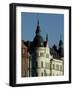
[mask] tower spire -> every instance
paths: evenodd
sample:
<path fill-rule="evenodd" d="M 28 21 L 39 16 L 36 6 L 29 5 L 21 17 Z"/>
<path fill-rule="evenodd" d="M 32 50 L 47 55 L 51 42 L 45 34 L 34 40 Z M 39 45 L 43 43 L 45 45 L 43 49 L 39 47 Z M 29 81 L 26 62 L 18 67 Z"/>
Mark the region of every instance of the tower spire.
<path fill-rule="evenodd" d="M 39 27 L 39 14 L 37 12 L 37 24 Z"/>
<path fill-rule="evenodd" d="M 44 43 L 43 38 L 41 34 L 40 25 L 39 24 L 39 20 L 38 18 L 37 23 L 36 32 L 35 33 L 36 35 L 33 41 L 34 42 L 34 46 L 37 47 L 44 47 Z"/>
<path fill-rule="evenodd" d="M 46 47 L 48 47 L 48 34 L 46 34 Z"/>
<path fill-rule="evenodd" d="M 60 33 L 60 37 L 59 46 L 62 46 L 63 44 L 62 39 L 62 35 Z"/>
<path fill-rule="evenodd" d="M 41 31 L 40 28 L 39 24 L 39 20 L 38 18 L 37 23 L 36 34 L 37 35 L 39 35 Z"/>

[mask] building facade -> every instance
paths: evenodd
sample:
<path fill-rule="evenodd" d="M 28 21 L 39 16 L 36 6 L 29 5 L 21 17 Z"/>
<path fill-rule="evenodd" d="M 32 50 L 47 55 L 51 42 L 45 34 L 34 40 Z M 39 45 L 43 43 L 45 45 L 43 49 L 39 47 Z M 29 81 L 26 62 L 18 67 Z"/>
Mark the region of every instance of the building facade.
<path fill-rule="evenodd" d="M 21 58 L 22 58 L 21 61 L 21 77 L 28 77 L 28 67 L 29 63 L 28 65 L 29 57 L 28 47 L 25 45 L 24 41 L 22 41 L 21 46 L 21 55 L 22 53 Z"/>
<path fill-rule="evenodd" d="M 44 40 L 41 34 L 41 30 L 40 28 L 39 21 L 38 19 L 37 26 L 34 39 L 32 40 L 34 41 L 27 43 L 26 41 L 26 46 L 29 47 L 28 52 L 29 52 L 28 59 L 27 58 L 28 65 L 25 67 L 28 67 L 28 75 L 26 75 L 30 77 L 43 76 L 59 76 L 64 75 L 64 60 L 63 56 L 64 58 L 64 54 L 63 43 L 61 39 L 59 42 L 59 46 L 58 50 L 54 44 L 54 47 L 53 48 L 49 48 L 48 41 L 48 35 L 46 35 L 46 40 Z"/>

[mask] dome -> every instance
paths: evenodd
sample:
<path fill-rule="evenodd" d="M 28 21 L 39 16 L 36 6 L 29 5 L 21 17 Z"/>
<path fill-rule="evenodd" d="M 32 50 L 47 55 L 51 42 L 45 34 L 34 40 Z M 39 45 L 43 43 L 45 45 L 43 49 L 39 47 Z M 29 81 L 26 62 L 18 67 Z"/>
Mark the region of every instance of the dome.
<path fill-rule="evenodd" d="M 38 35 L 36 35 L 33 41 L 35 47 L 43 47 L 44 45 L 44 44 L 43 41 L 44 43 L 42 36 Z"/>
<path fill-rule="evenodd" d="M 36 35 L 33 40 L 33 43 L 34 47 L 43 47 L 44 45 L 43 37 L 41 36 L 41 32 L 39 24 L 39 20 L 38 20 L 37 24 L 36 33 L 35 31 Z"/>

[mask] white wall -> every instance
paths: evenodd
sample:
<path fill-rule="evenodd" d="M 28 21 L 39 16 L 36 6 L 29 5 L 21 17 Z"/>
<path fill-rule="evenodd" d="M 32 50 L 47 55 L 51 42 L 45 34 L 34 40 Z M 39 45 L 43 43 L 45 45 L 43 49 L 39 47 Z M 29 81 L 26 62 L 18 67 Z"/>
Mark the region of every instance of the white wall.
<path fill-rule="evenodd" d="M 73 82 L 72 84 L 53 85 L 39 86 L 29 87 L 25 87 L 13 88 L 8 86 L 8 84 L 9 78 L 8 80 L 9 76 L 9 3 L 15 2 L 19 2 L 24 3 L 22 2 L 31 3 L 35 3 L 46 4 L 50 4 L 54 5 L 52 4 L 57 5 L 71 5 L 73 4 L 73 0 L 0 0 L 0 90 L 11 90 L 13 89 L 18 90 L 22 89 L 22 90 L 26 89 L 24 90 L 30 90 L 28 89 L 35 90 L 35 89 L 38 90 L 36 89 L 41 90 L 39 89 L 45 90 L 43 89 L 48 90 L 54 90 L 52 89 L 59 90 L 65 89 L 68 90 L 72 90 L 73 86 Z M 73 39 L 73 34 L 72 37 Z M 72 44 L 73 46 L 73 43 Z"/>

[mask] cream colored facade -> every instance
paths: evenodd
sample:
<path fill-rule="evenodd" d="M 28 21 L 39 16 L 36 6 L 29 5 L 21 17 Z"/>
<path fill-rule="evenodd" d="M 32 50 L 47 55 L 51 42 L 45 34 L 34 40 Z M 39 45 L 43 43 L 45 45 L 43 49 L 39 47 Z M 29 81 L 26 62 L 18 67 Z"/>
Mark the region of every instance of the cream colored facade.
<path fill-rule="evenodd" d="M 28 65 L 28 69 L 27 72 L 28 70 L 28 75 L 29 77 L 44 76 L 60 76 L 64 75 L 64 52 L 63 43 L 61 39 L 59 42 L 59 44 L 57 48 L 55 44 L 52 48 L 49 48 L 48 41 L 48 33 L 46 36 L 45 41 L 43 38 L 41 34 L 41 30 L 40 28 L 39 21 L 38 19 L 37 26 L 35 34 L 35 38 L 34 36 L 33 41 L 27 42 L 25 42 L 25 43 L 28 48 L 28 50 L 27 50 L 29 53 L 28 57 L 29 57 L 28 63 L 27 67 Z M 26 57 L 26 54 L 25 55 Z"/>
<path fill-rule="evenodd" d="M 37 48 L 37 51 L 36 51 L 38 55 L 37 60 L 38 64 L 37 62 L 38 66 L 37 67 L 38 76 L 49 76 L 50 74 L 50 60 L 52 57 L 50 55 L 49 48 L 45 47 L 47 48 L 41 47 Z"/>
<path fill-rule="evenodd" d="M 51 76 L 59 76 L 64 75 L 64 60 L 60 59 L 53 59 L 49 62 L 51 63 L 51 68 L 50 72 Z"/>
<path fill-rule="evenodd" d="M 59 76 L 64 75 L 64 61 L 62 57 L 62 59 L 58 59 L 52 58 L 54 57 L 50 55 L 50 51 L 48 47 L 36 47 L 36 53 L 37 55 L 36 60 L 37 64 L 37 68 L 36 72 L 37 70 L 37 75 L 40 76 Z M 34 57 L 36 56 L 34 55 L 33 55 Z M 30 67 L 32 65 L 31 63 Z M 29 71 L 32 72 L 32 71 L 33 70 Z M 32 56 L 32 58 L 33 58 L 33 57 Z"/>

